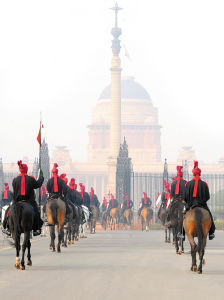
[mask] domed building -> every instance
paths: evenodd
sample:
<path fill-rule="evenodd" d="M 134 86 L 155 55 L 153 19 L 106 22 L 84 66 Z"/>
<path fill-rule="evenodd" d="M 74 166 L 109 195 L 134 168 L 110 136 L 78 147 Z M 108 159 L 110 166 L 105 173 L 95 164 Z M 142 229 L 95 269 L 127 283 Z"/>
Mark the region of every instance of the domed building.
<path fill-rule="evenodd" d="M 121 139 L 125 137 L 129 147 L 129 156 L 131 157 L 134 168 L 141 165 L 161 162 L 161 153 L 160 134 L 161 127 L 158 122 L 158 111 L 156 107 L 154 107 L 151 99 L 146 89 L 139 84 L 133 77 L 124 77 L 121 81 Z M 110 84 L 103 91 L 100 96 L 97 103 L 92 112 L 92 121 L 89 126 L 88 162 L 98 164 L 106 163 L 109 155 L 110 141 L 110 121 L 111 117 L 110 112 L 110 101 L 111 97 L 110 92 Z"/>

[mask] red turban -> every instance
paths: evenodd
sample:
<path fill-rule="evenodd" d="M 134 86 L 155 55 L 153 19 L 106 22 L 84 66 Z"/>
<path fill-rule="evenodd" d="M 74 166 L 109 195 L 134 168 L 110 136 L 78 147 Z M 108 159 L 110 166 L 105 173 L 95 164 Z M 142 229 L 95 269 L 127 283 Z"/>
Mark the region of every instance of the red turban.
<path fill-rule="evenodd" d="M 52 170 L 52 172 L 54 180 L 54 192 L 57 193 L 58 191 L 58 186 L 57 179 L 58 175 L 58 171 L 57 167 L 58 169 L 58 164 L 56 163 L 55 162 Z"/>
<path fill-rule="evenodd" d="M 107 207 L 107 199 L 104 197 L 103 202 L 106 209 Z"/>
<path fill-rule="evenodd" d="M 180 194 L 179 193 L 180 180 L 183 178 L 183 174 L 182 169 L 184 167 L 180 166 L 175 167 L 177 168 L 177 180 L 176 178 L 177 182 L 175 192 L 176 195 Z"/>
<path fill-rule="evenodd" d="M 69 185 L 70 189 L 75 190 L 76 190 L 77 185 L 75 183 L 75 179 L 73 178 L 71 178 Z"/>
<path fill-rule="evenodd" d="M 194 186 L 193 197 L 196 197 L 197 196 L 198 184 L 199 180 L 201 180 L 200 177 L 201 173 L 201 169 L 199 168 L 198 167 L 198 161 L 194 161 L 194 167 L 192 171 L 192 172 L 194 176 L 195 184 Z"/>
<path fill-rule="evenodd" d="M 21 195 L 24 196 L 25 196 L 26 191 L 25 190 L 25 177 L 27 174 L 28 170 L 28 166 L 26 164 L 22 164 L 22 161 L 21 160 L 17 162 L 17 163 L 19 167 L 19 169 L 21 173 L 19 176 L 21 176 Z"/>
<path fill-rule="evenodd" d="M 85 186 L 81 183 L 79 184 L 82 197 L 84 203 L 84 198 Z"/>
<path fill-rule="evenodd" d="M 115 195 L 111 194 L 112 204 L 113 207 L 114 205 L 114 196 Z"/>

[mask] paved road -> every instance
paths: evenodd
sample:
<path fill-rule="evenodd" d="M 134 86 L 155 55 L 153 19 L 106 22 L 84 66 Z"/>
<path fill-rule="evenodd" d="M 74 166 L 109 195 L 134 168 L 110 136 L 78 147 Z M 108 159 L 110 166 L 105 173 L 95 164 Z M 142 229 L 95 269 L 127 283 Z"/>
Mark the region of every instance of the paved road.
<path fill-rule="evenodd" d="M 224 232 L 218 232 L 215 240 L 208 243 L 206 254 L 206 263 L 203 274 L 199 275 L 190 271 L 191 258 L 188 253 L 181 256 L 176 255 L 172 245 L 163 243 L 163 231 L 157 231 L 142 232 L 138 231 L 118 231 L 100 232 L 78 242 L 60 254 L 49 252 L 48 248 L 49 238 L 37 238 L 32 244 L 32 254 L 33 266 L 28 268 L 24 271 L 14 269 L 15 257 L 15 249 L 0 249 L 0 299 L 24 299 L 42 300 L 49 299 L 60 300 L 65 299 L 90 300 L 113 299 L 139 299 L 149 299 L 153 300 L 162 299 L 183 299 L 224 300 Z"/>

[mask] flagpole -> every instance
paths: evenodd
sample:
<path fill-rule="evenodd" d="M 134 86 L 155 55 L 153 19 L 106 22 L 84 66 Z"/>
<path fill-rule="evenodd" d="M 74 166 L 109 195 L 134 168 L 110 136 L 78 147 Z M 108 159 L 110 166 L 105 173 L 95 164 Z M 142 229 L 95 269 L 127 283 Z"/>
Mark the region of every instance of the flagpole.
<path fill-rule="evenodd" d="M 39 130 L 40 134 L 40 138 L 39 151 L 39 173 L 40 175 L 41 165 L 41 132 L 42 124 L 42 120 L 41 111 L 40 114 L 40 132 Z M 41 216 L 41 188 L 39 188 L 39 200 L 38 198 L 39 202 L 39 206 L 40 218 Z"/>

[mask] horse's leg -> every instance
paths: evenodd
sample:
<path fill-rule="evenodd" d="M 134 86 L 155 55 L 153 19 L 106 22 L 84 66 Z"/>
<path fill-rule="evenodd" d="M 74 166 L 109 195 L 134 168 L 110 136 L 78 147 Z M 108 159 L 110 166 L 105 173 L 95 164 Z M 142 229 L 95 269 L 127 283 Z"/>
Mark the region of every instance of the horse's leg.
<path fill-rule="evenodd" d="M 197 270 L 196 254 L 197 252 L 197 245 L 195 243 L 194 239 L 192 235 L 188 235 L 188 238 L 191 248 L 192 263 L 191 270 L 192 271 L 196 272 Z"/>
<path fill-rule="evenodd" d="M 167 228 L 165 228 L 165 242 L 168 242 L 167 237 Z"/>
<path fill-rule="evenodd" d="M 51 241 L 49 249 L 54 252 L 55 250 L 55 225 L 51 225 L 53 226 L 49 226 L 50 235 L 51 239 Z"/>
<path fill-rule="evenodd" d="M 27 242 L 27 247 L 28 251 L 27 256 L 27 260 L 26 264 L 30 266 L 32 266 L 31 253 L 30 251 L 31 247 L 30 236 L 29 237 L 29 238 Z M 28 234 L 30 235 L 30 233 Z"/>
<path fill-rule="evenodd" d="M 24 258 L 26 249 L 28 245 L 29 238 L 30 232 L 25 231 L 24 234 L 24 239 L 22 247 L 22 256 L 20 268 L 21 270 L 25 270 Z"/>
<path fill-rule="evenodd" d="M 201 249 L 200 249 L 198 253 L 199 253 L 199 257 L 200 261 L 198 268 L 198 274 L 202 274 L 202 265 L 205 264 L 205 260 L 203 259 L 205 250 L 206 242 L 206 238 L 207 237 L 203 236 L 202 241 Z"/>
<path fill-rule="evenodd" d="M 62 241 L 64 238 L 64 229 L 63 224 L 59 224 L 58 233 L 58 237 L 57 252 L 59 253 L 61 252 L 61 248 L 60 248 Z"/>
<path fill-rule="evenodd" d="M 15 239 L 16 255 L 16 262 L 15 267 L 18 269 L 20 269 L 20 247 L 21 249 L 20 242 L 20 235 L 19 233 L 15 233 Z"/>

